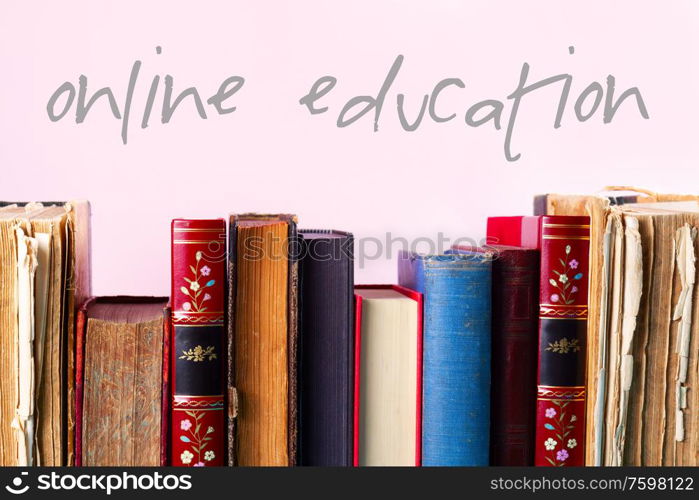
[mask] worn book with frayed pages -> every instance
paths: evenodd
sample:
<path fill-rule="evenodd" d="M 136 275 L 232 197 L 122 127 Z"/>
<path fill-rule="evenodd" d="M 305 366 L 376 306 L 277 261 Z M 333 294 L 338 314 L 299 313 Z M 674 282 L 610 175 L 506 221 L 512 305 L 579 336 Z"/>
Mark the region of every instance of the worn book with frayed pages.
<path fill-rule="evenodd" d="M 74 327 L 76 306 L 90 294 L 89 223 L 89 206 L 87 202 L 70 202 L 22 203 L 0 202 L 0 349 L 0 362 L 3 372 L 0 382 L 0 465 L 72 465 L 74 461 L 75 402 L 74 355 L 75 343 Z"/>

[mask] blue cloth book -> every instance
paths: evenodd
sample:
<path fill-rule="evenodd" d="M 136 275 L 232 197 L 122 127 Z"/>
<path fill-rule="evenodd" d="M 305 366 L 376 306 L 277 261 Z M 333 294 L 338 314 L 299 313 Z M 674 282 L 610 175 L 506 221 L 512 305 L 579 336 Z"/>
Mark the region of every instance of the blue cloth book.
<path fill-rule="evenodd" d="M 421 255 L 403 251 L 399 256 L 399 284 L 424 294 L 423 355 L 423 405 L 422 466 L 487 466 L 489 461 L 490 379 L 491 339 L 491 275 L 492 255 L 484 253 L 433 255 Z"/>

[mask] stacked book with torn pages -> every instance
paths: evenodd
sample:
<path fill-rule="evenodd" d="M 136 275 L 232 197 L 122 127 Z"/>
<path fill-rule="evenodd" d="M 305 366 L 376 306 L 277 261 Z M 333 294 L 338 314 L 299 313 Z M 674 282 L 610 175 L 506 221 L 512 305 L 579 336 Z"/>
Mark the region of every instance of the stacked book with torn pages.
<path fill-rule="evenodd" d="M 696 286 L 697 229 L 699 225 L 699 196 L 662 195 L 625 188 L 608 188 L 613 192 L 595 196 L 547 195 L 535 199 L 535 211 L 540 214 L 559 215 L 589 215 L 591 222 L 590 257 L 590 281 L 587 370 L 587 413 L 586 464 L 591 465 L 699 465 L 699 367 L 696 356 L 699 351 L 699 325 Z"/>
<path fill-rule="evenodd" d="M 0 202 L 0 319 L 0 365 L 2 372 L 0 379 L 0 465 L 34 465 L 59 466 L 73 463 L 75 421 L 74 396 L 75 308 L 90 294 L 89 251 L 89 205 L 85 202 L 57 203 L 22 203 Z"/>

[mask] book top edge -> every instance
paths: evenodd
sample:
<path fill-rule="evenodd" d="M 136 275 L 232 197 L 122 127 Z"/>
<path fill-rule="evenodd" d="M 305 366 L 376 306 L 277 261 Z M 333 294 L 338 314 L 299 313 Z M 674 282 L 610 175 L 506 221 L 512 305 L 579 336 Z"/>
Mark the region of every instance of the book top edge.
<path fill-rule="evenodd" d="M 280 221 L 297 224 L 297 216 L 294 214 L 288 214 L 284 213 L 274 214 L 248 213 L 243 213 L 241 214 L 231 214 L 229 217 L 230 224 L 238 223 L 242 221 L 259 221 L 278 222 Z"/>
<path fill-rule="evenodd" d="M 478 252 L 458 253 L 424 254 L 402 250 L 399 254 L 399 259 L 409 260 L 413 261 L 420 260 L 427 264 L 430 263 L 450 263 L 461 264 L 470 263 L 477 264 L 490 263 L 493 259 L 493 252 Z"/>
<path fill-rule="evenodd" d="M 350 232 L 332 229 L 301 229 L 297 232 L 305 239 L 325 239 L 336 238 L 341 239 L 348 238 L 352 238 L 353 234 Z"/>

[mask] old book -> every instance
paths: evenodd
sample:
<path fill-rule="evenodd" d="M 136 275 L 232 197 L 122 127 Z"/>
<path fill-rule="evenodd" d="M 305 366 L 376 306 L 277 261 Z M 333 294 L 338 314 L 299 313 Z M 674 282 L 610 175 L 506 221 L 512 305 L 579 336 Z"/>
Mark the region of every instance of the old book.
<path fill-rule="evenodd" d="M 422 464 L 426 466 L 486 466 L 489 461 L 490 376 L 491 344 L 490 340 L 491 298 L 491 254 L 474 254 L 422 255 L 403 251 L 399 257 L 399 284 L 424 294 L 423 360 Z"/>
<path fill-rule="evenodd" d="M 74 462 L 74 322 L 76 301 L 82 300 L 90 293 L 89 230 L 89 205 L 85 202 L 57 203 L 18 203 L 0 202 L 0 295 L 0 363 L 5 369 L 0 382 L 0 465 L 68 465 Z"/>
<path fill-rule="evenodd" d="M 226 408 L 224 375 L 226 335 L 225 325 L 226 297 L 225 293 L 226 273 L 226 228 L 224 219 L 195 220 L 176 219 L 172 221 L 172 329 L 171 352 L 172 368 L 171 391 L 172 400 L 171 435 L 171 466 L 216 466 L 225 464 Z"/>
<path fill-rule="evenodd" d="M 76 339 L 76 466 L 151 466 L 166 465 L 162 460 L 162 448 L 166 441 L 163 414 L 167 414 L 167 407 L 163 407 L 163 371 L 167 372 L 168 361 L 164 335 L 167 298 L 134 297 L 99 297 L 87 301 L 78 312 Z"/>
<path fill-rule="evenodd" d="M 612 228 L 612 255 L 621 257 L 611 259 L 611 278 L 608 282 L 611 298 L 607 316 L 607 329 L 600 329 L 608 376 L 598 386 L 601 407 L 595 421 L 599 429 L 599 461 L 606 465 L 697 465 L 699 455 L 699 422 L 695 410 L 699 401 L 691 391 L 699 382 L 696 371 L 697 333 L 699 329 L 695 323 L 696 301 L 694 297 L 696 246 L 696 228 L 699 224 L 699 204 L 679 203 L 632 204 L 609 213 L 607 226 Z"/>
<path fill-rule="evenodd" d="M 625 432 L 619 430 L 617 443 L 613 444 L 617 424 L 607 425 L 609 406 L 618 408 L 619 389 L 611 390 L 610 384 L 615 385 L 621 379 L 610 373 L 610 339 L 621 339 L 623 317 L 628 326 L 630 320 L 624 317 L 624 294 L 634 297 L 633 293 L 624 287 L 624 278 L 630 271 L 625 269 L 625 255 L 627 232 L 626 218 L 643 209 L 667 212 L 691 212 L 699 197 L 691 195 L 660 194 L 632 188 L 622 188 L 626 190 L 639 191 L 635 204 L 626 203 L 618 207 L 612 207 L 607 193 L 589 196 L 547 195 L 546 211 L 550 214 L 573 215 L 591 215 L 590 264 L 590 295 L 588 331 L 588 354 L 586 383 L 588 391 L 587 413 L 586 461 L 588 465 L 608 465 L 619 461 L 618 447 L 624 434 L 624 449 L 634 445 L 633 451 L 624 451 L 623 464 L 644 464 L 640 446 L 647 433 L 632 423 L 641 424 L 633 417 L 644 414 L 644 405 L 632 396 L 638 393 L 636 389 L 631 389 L 625 418 L 632 419 L 625 426 Z M 650 313 L 659 307 L 648 296 L 667 291 L 654 286 L 654 271 L 665 273 L 659 262 L 670 262 L 672 252 L 666 245 L 675 244 L 670 236 L 661 241 L 653 237 L 657 223 L 638 218 L 643 268 L 643 283 L 639 305 L 639 310 L 632 342 L 633 370 L 626 369 L 626 378 L 631 374 L 633 388 L 647 377 L 644 346 L 648 339 L 668 338 L 669 332 L 660 324 L 651 324 Z M 663 257 L 659 257 L 657 246 L 661 248 Z M 627 313 L 633 310 L 626 302 Z M 651 343 L 653 349 L 663 348 Z M 645 457 L 657 461 L 657 457 Z"/>
<path fill-rule="evenodd" d="M 492 277 L 492 338 L 491 385 L 490 464 L 500 466 L 526 466 L 534 464 L 534 431 L 536 391 L 539 296 L 539 279 L 540 255 L 538 250 L 504 245 L 489 245 L 484 249 L 460 246 L 452 248 L 459 252 L 488 251 L 493 252 Z M 511 228 L 514 233 L 522 233 L 521 227 L 517 226 Z M 492 226 L 489 219 L 489 238 Z"/>
<path fill-rule="evenodd" d="M 349 233 L 332 230 L 299 230 L 300 249 L 299 262 L 300 314 L 299 355 L 300 361 L 299 384 L 299 464 L 312 466 L 352 466 L 353 450 L 354 341 L 353 238 Z"/>
<path fill-rule="evenodd" d="M 360 285 L 356 287 L 356 332 L 355 410 L 355 437 L 354 466 L 421 466 L 422 409 L 422 315 L 423 311 L 422 294 L 396 285 Z"/>
<path fill-rule="evenodd" d="M 298 437 L 298 259 L 293 249 L 298 247 L 295 215 L 231 215 L 229 235 L 229 348 L 228 379 L 229 387 L 237 390 L 238 404 L 237 418 L 229 420 L 228 448 L 229 460 L 236 460 L 240 466 L 288 466 L 297 464 Z"/>
<path fill-rule="evenodd" d="M 588 311 L 588 286 L 590 222 L 588 217 L 552 216 L 541 216 L 541 242 L 539 310 L 539 333 L 535 452 L 535 465 L 557 466 L 584 465 L 584 459 L 586 387 L 585 382 L 586 339 Z"/>

